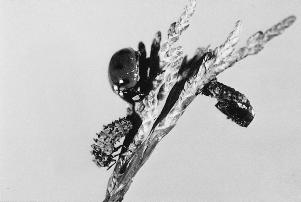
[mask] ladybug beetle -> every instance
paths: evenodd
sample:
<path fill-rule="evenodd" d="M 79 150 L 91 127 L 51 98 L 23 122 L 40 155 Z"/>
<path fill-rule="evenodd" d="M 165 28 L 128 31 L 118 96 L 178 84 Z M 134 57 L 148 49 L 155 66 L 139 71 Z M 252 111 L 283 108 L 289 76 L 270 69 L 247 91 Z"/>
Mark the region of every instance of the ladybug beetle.
<path fill-rule="evenodd" d="M 140 79 L 139 72 L 139 53 L 131 48 L 125 48 L 116 52 L 112 57 L 109 65 L 109 69 L 108 74 L 110 83 L 112 90 L 122 98 L 131 104 L 135 99 L 140 100 L 140 90 L 137 85 Z"/>
<path fill-rule="evenodd" d="M 159 58 L 158 54 L 160 47 L 161 38 L 161 34 L 159 31 L 152 43 L 150 57 L 146 59 L 146 54 L 145 45 L 141 42 L 139 43 L 137 51 L 132 48 L 124 48 L 114 53 L 111 59 L 109 64 L 108 75 L 111 87 L 113 91 L 123 99 L 129 103 L 132 104 L 141 100 L 147 95 L 152 88 L 152 83 L 153 79 L 157 76 L 160 71 L 159 62 Z"/>

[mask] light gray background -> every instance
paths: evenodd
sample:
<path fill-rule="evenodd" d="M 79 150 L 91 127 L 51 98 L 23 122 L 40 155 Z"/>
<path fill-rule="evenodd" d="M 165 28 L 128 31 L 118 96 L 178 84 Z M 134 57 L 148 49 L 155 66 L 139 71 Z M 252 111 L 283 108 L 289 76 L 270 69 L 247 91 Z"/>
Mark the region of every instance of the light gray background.
<path fill-rule="evenodd" d="M 107 68 L 111 55 L 121 47 L 136 47 L 140 40 L 145 42 L 149 51 L 151 41 L 156 31 L 161 29 L 164 37 L 169 24 L 179 16 L 186 4 L 186 0 L 148 1 L 68 1 L 8 0 L 0 2 L 0 200 L 25 201 L 100 201 L 104 198 L 107 181 L 112 171 L 96 167 L 91 161 L 90 148 L 95 132 L 101 129 L 102 125 L 125 115 L 126 103 L 111 92 L 107 77 Z M 210 44 L 214 47 L 224 41 L 227 35 L 232 29 L 236 20 L 241 19 L 243 23 L 241 38 L 241 44 L 252 34 L 261 29 L 265 29 L 294 13 L 299 18 L 294 25 L 282 35 L 272 40 L 259 55 L 249 57 L 219 76 L 219 80 L 239 90 L 247 95 L 256 111 L 256 117 L 248 129 L 239 127 L 230 121 L 214 107 L 215 101 L 205 97 L 200 97 L 193 102 L 173 130 L 162 142 L 149 160 L 134 179 L 132 185 L 124 201 L 301 201 L 301 77 L 301 25 L 301 0 L 275 0 L 223 1 L 199 0 L 191 25 L 182 38 L 180 42 L 190 56 L 198 46 L 205 46 Z"/>

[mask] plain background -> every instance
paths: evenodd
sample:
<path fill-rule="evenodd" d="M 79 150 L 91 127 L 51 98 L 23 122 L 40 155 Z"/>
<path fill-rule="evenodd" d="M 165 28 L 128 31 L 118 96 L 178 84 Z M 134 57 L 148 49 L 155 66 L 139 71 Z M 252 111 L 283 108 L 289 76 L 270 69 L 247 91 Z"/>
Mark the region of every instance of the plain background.
<path fill-rule="evenodd" d="M 90 148 L 95 132 L 101 129 L 103 125 L 125 115 L 127 104 L 111 92 L 107 76 L 107 68 L 111 55 L 122 47 L 136 47 L 140 40 L 145 42 L 148 50 L 155 32 L 161 29 L 164 37 L 170 23 L 177 19 L 187 2 L 186 0 L 171 1 L 136 0 L 102 1 L 78 1 L 2 0 L 0 4 L 0 201 L 103 201 L 107 182 L 112 170 L 100 169 L 91 161 Z M 242 20 L 243 26 L 240 45 L 254 32 L 268 28 L 291 14 L 295 14 L 299 19 L 282 35 L 269 42 L 261 53 L 247 58 L 219 76 L 220 81 L 234 87 L 247 95 L 255 109 L 256 117 L 248 128 L 242 128 L 230 121 L 214 107 L 215 101 L 205 97 L 200 97 L 193 102 L 172 131 L 159 145 L 149 160 L 138 173 L 124 200 L 133 202 L 150 201 L 301 201 L 301 59 L 300 55 L 301 35 L 300 17 L 301 13 L 301 0 L 255 0 L 243 1 L 235 0 L 223 1 L 199 0 L 196 12 L 191 22 L 191 26 L 184 34 L 180 42 L 184 47 L 185 52 L 191 56 L 197 47 L 211 45 L 215 47 L 224 41 L 238 19 Z"/>

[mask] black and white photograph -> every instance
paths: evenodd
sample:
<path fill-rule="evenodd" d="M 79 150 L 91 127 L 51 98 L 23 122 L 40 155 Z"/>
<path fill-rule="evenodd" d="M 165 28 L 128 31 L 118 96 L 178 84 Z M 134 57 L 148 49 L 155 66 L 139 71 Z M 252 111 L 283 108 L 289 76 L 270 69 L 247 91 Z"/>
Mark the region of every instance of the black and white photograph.
<path fill-rule="evenodd" d="M 301 0 L 230 0 L 226 1 L 194 0 L 120 0 L 112 1 L 90 0 L 0 0 L 0 202 L 198 202 L 301 202 L 301 192 Z"/>

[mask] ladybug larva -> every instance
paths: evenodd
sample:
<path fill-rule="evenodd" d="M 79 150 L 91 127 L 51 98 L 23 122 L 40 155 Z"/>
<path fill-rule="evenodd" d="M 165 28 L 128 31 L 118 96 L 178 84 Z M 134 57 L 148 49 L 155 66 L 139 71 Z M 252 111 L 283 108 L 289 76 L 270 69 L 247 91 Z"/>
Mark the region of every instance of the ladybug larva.
<path fill-rule="evenodd" d="M 94 143 L 91 145 L 92 149 L 91 153 L 94 157 L 93 160 L 96 164 L 97 166 L 102 167 L 108 167 L 108 169 L 112 166 L 113 166 L 116 161 L 116 157 L 120 154 L 117 152 L 121 149 L 122 145 L 122 141 L 126 135 L 128 135 L 131 130 L 133 129 L 132 120 L 130 116 L 126 117 L 122 118 L 115 121 L 109 124 L 104 126 L 103 130 L 97 133 L 97 138 L 94 139 Z"/>

